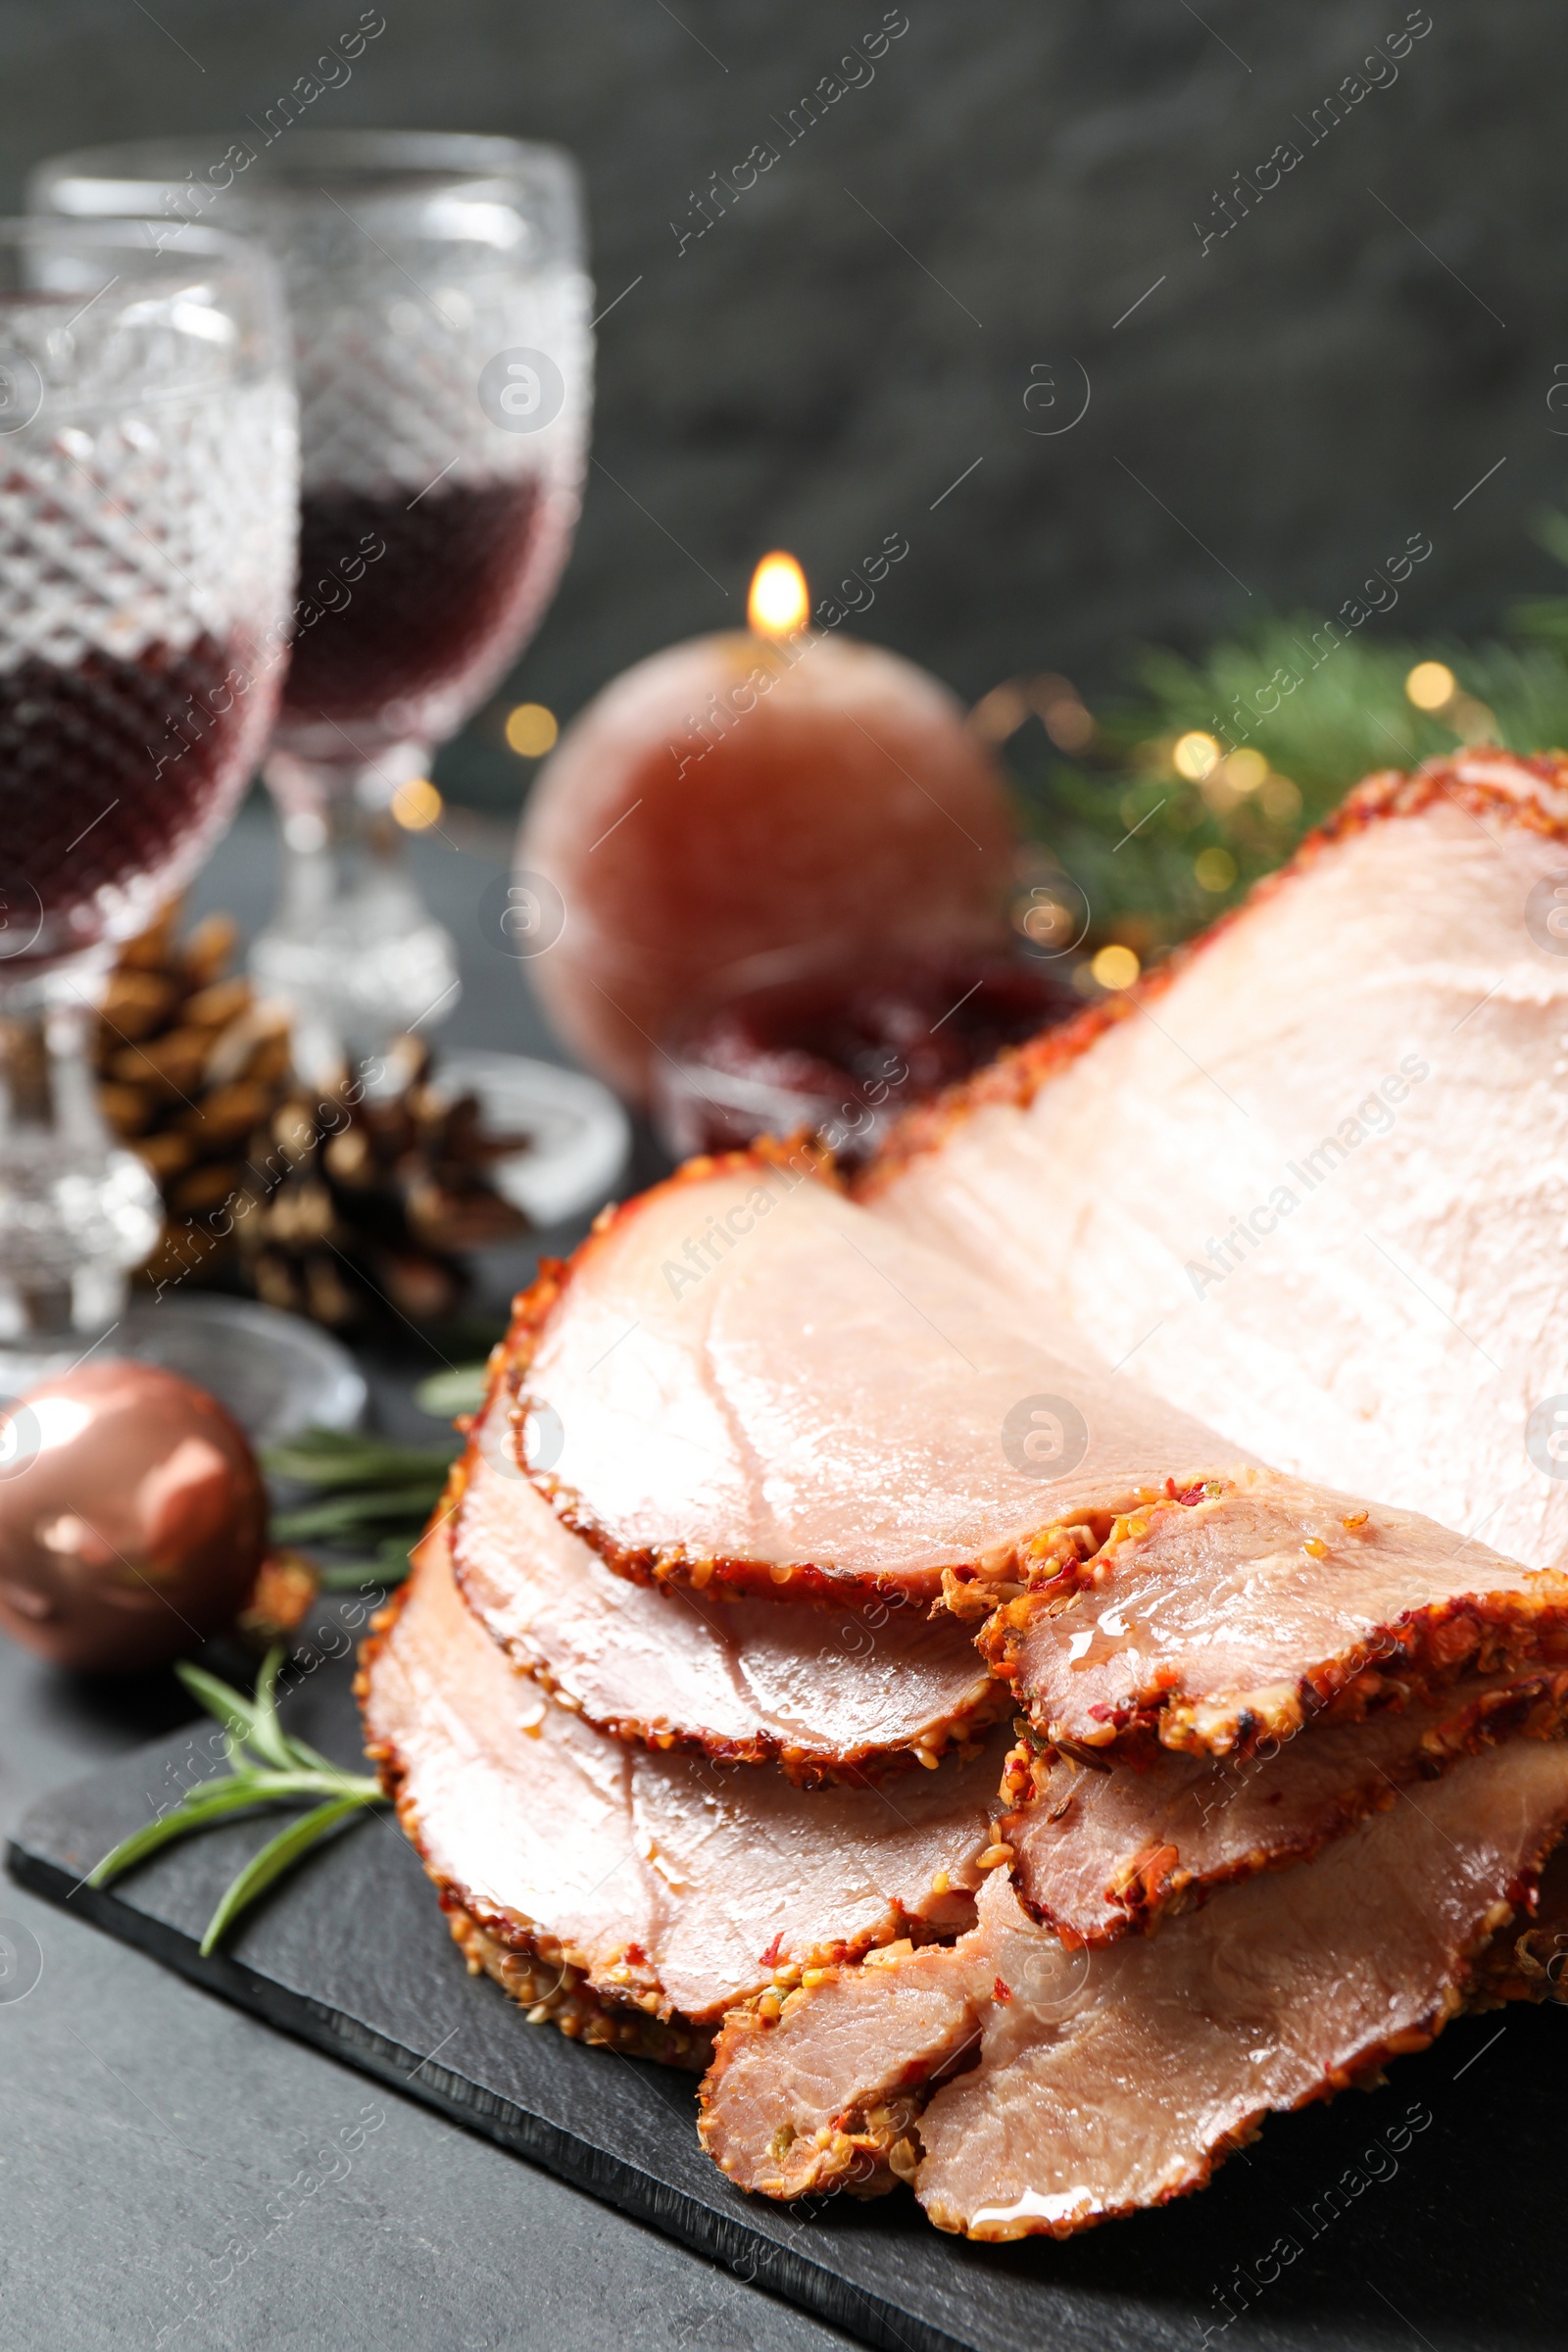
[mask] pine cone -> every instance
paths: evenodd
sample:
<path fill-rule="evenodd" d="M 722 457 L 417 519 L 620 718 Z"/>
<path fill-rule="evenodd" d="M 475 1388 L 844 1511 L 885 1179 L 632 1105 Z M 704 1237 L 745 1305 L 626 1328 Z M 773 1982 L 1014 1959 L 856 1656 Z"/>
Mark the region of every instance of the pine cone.
<path fill-rule="evenodd" d="M 476 1097 L 448 1098 L 430 1082 L 426 1048 L 401 1039 L 385 1058 L 386 1077 L 373 1102 L 355 1083 L 312 1095 L 292 1074 L 286 1013 L 257 1001 L 248 978 L 228 975 L 237 930 L 227 915 L 208 915 L 182 943 L 175 936 L 178 906 L 170 906 L 151 930 L 125 945 L 106 990 L 96 1042 L 100 1103 L 112 1131 L 144 1158 L 159 1184 L 167 1209 L 164 1234 L 141 1278 L 156 1288 L 212 1275 L 236 1255 L 240 1278 L 264 1300 L 345 1330 L 395 1320 L 428 1323 L 451 1313 L 467 1287 L 463 1252 L 527 1232 L 527 1221 L 493 1190 L 488 1165 L 498 1153 L 526 1148 L 526 1138 L 484 1138 Z"/>
<path fill-rule="evenodd" d="M 369 1099 L 348 1084 L 314 1095 L 294 1091 L 251 1143 L 254 1204 L 237 1226 L 243 1271 L 260 1298 L 337 1328 L 361 1328 L 399 1319 L 418 1324 L 440 1320 L 458 1305 L 467 1286 L 462 1253 L 526 1233 L 528 1221 L 492 1189 L 488 1163 L 500 1152 L 524 1148 L 524 1138 L 482 1138 L 476 1097 L 448 1098 L 429 1080 L 427 1052 L 416 1040 L 402 1039 L 385 1058 L 394 1091 Z"/>
<path fill-rule="evenodd" d="M 237 933 L 229 916 L 205 917 L 182 942 L 175 937 L 178 906 L 168 907 L 152 929 L 126 944 L 109 980 L 98 1022 L 96 1053 L 101 1109 L 112 1132 L 144 1159 L 159 1185 L 167 1210 L 164 1234 L 142 1276 L 156 1286 L 215 1267 L 231 1250 L 232 1208 L 250 1184 L 245 1152 L 253 1132 L 269 1118 L 290 1084 L 287 1017 L 277 1006 L 258 1004 L 248 978 L 227 974 Z"/>

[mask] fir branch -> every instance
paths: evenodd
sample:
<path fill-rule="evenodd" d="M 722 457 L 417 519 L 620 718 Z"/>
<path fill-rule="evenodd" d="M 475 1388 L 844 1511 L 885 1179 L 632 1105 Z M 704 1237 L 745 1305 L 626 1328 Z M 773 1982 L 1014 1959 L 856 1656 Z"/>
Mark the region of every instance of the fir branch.
<path fill-rule="evenodd" d="M 1130 695 L 1099 711 L 1093 745 L 1073 760 L 1054 749 L 1041 725 L 1025 723 L 1005 747 L 1029 831 L 1089 903 L 1088 948 L 1122 939 L 1146 958 L 1200 928 L 1284 858 L 1365 773 L 1451 755 L 1471 740 L 1494 740 L 1522 753 L 1568 742 L 1568 598 L 1545 598 L 1516 608 L 1509 620 L 1520 642 L 1467 646 L 1394 638 L 1375 617 L 1355 634 L 1311 615 L 1276 616 L 1190 661 L 1162 648 L 1143 653 Z M 1246 752 L 1252 767 L 1248 790 L 1232 791 L 1224 767 L 1210 779 L 1181 774 L 1173 754 L 1189 733 L 1209 736 L 1217 754 Z M 1438 659 L 1452 671 L 1458 691 L 1440 710 L 1417 709 L 1405 689 L 1414 665 Z M 1568 563 L 1568 516 L 1539 519 L 1535 535 L 1557 560 Z"/>

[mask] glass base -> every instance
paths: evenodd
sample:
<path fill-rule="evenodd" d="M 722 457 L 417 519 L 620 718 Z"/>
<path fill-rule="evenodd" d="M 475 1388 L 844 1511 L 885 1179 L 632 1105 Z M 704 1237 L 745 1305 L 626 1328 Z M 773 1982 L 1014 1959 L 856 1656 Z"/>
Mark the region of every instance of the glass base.
<path fill-rule="evenodd" d="M 209 1391 L 223 1404 L 257 1445 L 275 1444 L 312 1426 L 343 1430 L 359 1426 L 368 1402 L 368 1384 L 347 1348 L 311 1321 L 257 1302 L 213 1295 L 134 1302 L 110 1346 L 114 1350 L 177 1373 Z"/>
<path fill-rule="evenodd" d="M 312 1323 L 259 1303 L 214 1296 L 134 1302 L 110 1322 L 99 1338 L 84 1347 L 79 1336 L 60 1342 L 0 1348 L 0 1401 L 12 1400 L 86 1362 L 128 1357 L 174 1372 L 214 1395 L 259 1446 L 279 1443 L 313 1426 L 349 1430 L 360 1425 L 368 1400 L 368 1384 L 346 1348 Z"/>

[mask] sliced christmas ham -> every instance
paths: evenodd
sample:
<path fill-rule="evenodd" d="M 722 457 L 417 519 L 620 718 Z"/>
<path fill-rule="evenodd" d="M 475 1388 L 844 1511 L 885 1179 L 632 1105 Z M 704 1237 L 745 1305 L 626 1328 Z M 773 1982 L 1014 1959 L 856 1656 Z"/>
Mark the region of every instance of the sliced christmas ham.
<path fill-rule="evenodd" d="M 1568 1188 L 1568 758 L 1474 750 L 1407 776 L 1370 778 L 1281 874 L 1147 986 L 1010 1056 L 907 1123 L 861 1195 L 882 1218 L 1038 1305 L 1054 1346 L 1076 1325 L 1106 1357 L 1258 1458 L 1361 1495 L 1421 1510 L 1536 1566 L 1556 1563 L 1568 1545 L 1568 1385 L 1561 1354 Z"/>
<path fill-rule="evenodd" d="M 1047 1740 L 1077 1750 L 1137 1752 L 1152 1745 L 1223 1754 L 1291 1736 L 1317 1715 L 1362 1711 L 1368 1702 L 1412 1688 L 1430 1698 L 1457 1677 L 1568 1660 L 1568 1577 L 1556 1570 L 1529 1571 L 1410 1512 L 1368 1506 L 1270 1471 L 1246 1471 L 1144 1506 L 1119 1520 L 1101 1551 L 997 1610 L 979 1635 L 979 1646 Z"/>
<path fill-rule="evenodd" d="M 1127 1932 L 1144 1932 L 1236 1879 L 1306 1861 L 1371 1812 L 1395 1804 L 1400 1789 L 1435 1777 L 1463 1755 L 1521 1733 L 1540 1738 L 1560 1734 L 1568 1708 L 1568 1672 L 1517 1680 L 1506 1675 L 1459 1685 L 1437 1706 L 1410 1705 L 1281 1742 L 1270 1741 L 1254 1756 L 1221 1761 L 1162 1751 L 1138 1768 L 1105 1770 L 1025 1738 L 1008 1760 L 1004 1785 L 1013 1809 L 997 1824 L 997 1838 L 1009 1849 L 1013 1886 L 1026 1913 L 1073 1943 L 1107 1943 Z"/>
<path fill-rule="evenodd" d="M 566 2030 L 678 2061 L 702 2063 L 703 2033 L 727 2006 L 833 1953 L 856 1953 L 889 1937 L 951 1932 L 969 1923 L 1006 1735 L 999 1730 L 978 1758 L 900 1780 L 892 1796 L 870 1787 L 800 1790 L 778 1774 L 719 1767 L 691 1751 L 657 1753 L 607 1739 L 514 1672 L 457 1593 L 444 1533 L 423 1540 L 413 1574 L 368 1647 L 360 1684 L 368 1746 L 471 1960 Z"/>
<path fill-rule="evenodd" d="M 895 1593 L 893 1603 L 874 1597 L 854 1610 L 782 1607 L 711 1585 L 703 1592 L 634 1584 L 615 1575 L 564 1525 L 517 1467 L 510 1387 L 501 1382 L 470 1437 L 451 1530 L 455 1576 L 469 1606 L 512 1659 L 596 1727 L 661 1747 L 692 1743 L 721 1761 L 777 1764 L 803 1786 L 837 1777 L 862 1778 L 915 1760 L 933 1767 L 952 1741 L 963 1742 L 1012 1707 L 1007 1686 L 990 1675 L 961 1626 Z"/>
<path fill-rule="evenodd" d="M 1107 1518 L 1172 1474 L 1183 1480 L 1235 1463 L 1237 1450 L 1116 1377 L 1086 1350 L 1055 1354 L 1037 1335 L 1042 1319 L 858 1208 L 809 1162 L 740 1154 L 721 1162 L 699 1162 L 606 1219 L 565 1270 L 551 1272 L 520 1304 L 510 1348 L 511 1372 L 531 1411 L 520 1440 L 536 1482 L 567 1523 L 623 1575 L 706 1589 L 713 1580 L 771 1597 L 858 1599 L 881 1591 L 928 1600 L 942 1592 L 945 1572 L 1004 1583 L 1023 1573 L 1040 1533 L 1099 1511 Z"/>
<path fill-rule="evenodd" d="M 936 2226 L 985 2240 L 1068 2232 L 1200 2187 L 1225 2153 L 1254 2136 L 1265 2115 L 1325 2096 L 1434 2037 L 1464 1997 L 1479 1957 L 1518 1904 L 1568 1818 L 1568 1744 L 1522 1739 L 1458 1763 L 1419 1798 L 1372 1816 L 1303 1868 L 1254 1877 L 1152 1936 L 1073 1951 L 1026 1918 L 1003 1869 L 981 1890 L 977 1926 L 951 1948 L 890 1947 L 789 1996 L 775 2021 L 751 2008 L 726 2020 L 704 2089 L 703 2139 L 736 2184 L 776 2197 L 907 2180 Z"/>
<path fill-rule="evenodd" d="M 791 1597 L 887 1589 L 981 1617 L 1002 1600 L 979 1645 L 1047 1739 L 1083 1749 L 1152 1744 L 1225 1752 L 1291 1732 L 1379 1668 L 1429 1683 L 1568 1651 L 1568 1579 L 1524 1570 L 1426 1519 L 1222 1459 L 1221 1442 L 1088 1360 L 1048 1353 L 1015 1305 L 974 1274 L 905 1243 L 815 1176 L 744 1156 L 702 1164 L 608 1220 L 571 1264 L 525 1299 L 497 1390 L 515 1382 L 528 1431 L 549 1433 L 532 1475 L 559 1512 L 626 1575 Z M 691 1257 L 681 1234 L 728 1235 Z"/>

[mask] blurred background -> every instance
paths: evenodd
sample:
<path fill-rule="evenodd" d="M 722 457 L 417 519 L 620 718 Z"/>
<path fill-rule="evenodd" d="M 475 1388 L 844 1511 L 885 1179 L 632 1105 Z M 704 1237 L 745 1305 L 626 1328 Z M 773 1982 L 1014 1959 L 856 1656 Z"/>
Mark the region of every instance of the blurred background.
<path fill-rule="evenodd" d="M 1552 134 L 1568 93 L 1568 29 L 1516 0 L 1456 12 L 1341 0 L 1268 10 L 1169 0 L 971 0 L 963 9 L 746 0 L 581 0 L 558 10 L 495 0 L 275 1 L 250 12 L 212 0 L 10 0 L 0 11 L 0 120 L 9 205 L 35 160 L 68 144 L 263 123 L 282 105 L 318 125 L 442 125 L 562 140 L 585 165 L 600 314 L 599 403 L 584 520 L 562 593 L 511 683 L 440 762 L 446 796 L 499 813 L 516 808 L 533 765 L 505 745 L 506 710 L 524 698 L 566 717 L 622 665 L 673 638 L 740 620 L 752 564 L 770 546 L 793 549 L 819 594 L 891 529 L 912 550 L 857 628 L 927 663 L 970 702 L 1013 674 L 1063 672 L 1097 710 L 1147 642 L 1194 654 L 1273 612 L 1334 613 L 1382 559 L 1423 532 L 1433 551 L 1364 635 L 1487 637 L 1503 630 L 1512 603 L 1563 577 L 1530 526 L 1559 496 L 1568 378 L 1556 247 L 1563 210 Z M 316 61 L 337 34 L 385 20 L 336 87 L 312 82 Z M 734 175 L 760 142 L 779 159 L 740 193 Z M 1300 157 L 1264 189 L 1282 141 Z M 872 64 L 864 37 L 904 24 Z"/>

